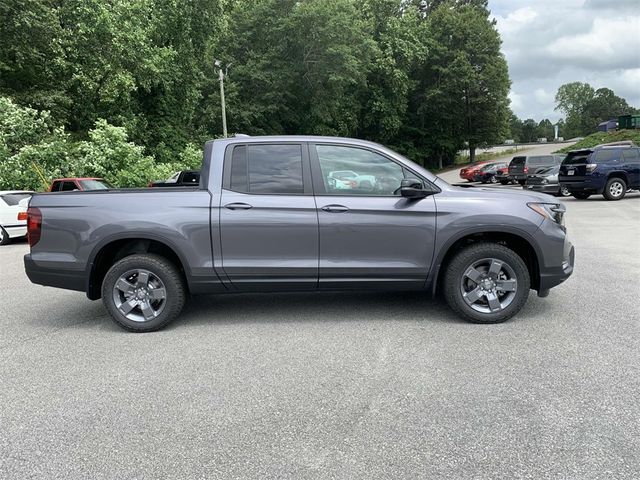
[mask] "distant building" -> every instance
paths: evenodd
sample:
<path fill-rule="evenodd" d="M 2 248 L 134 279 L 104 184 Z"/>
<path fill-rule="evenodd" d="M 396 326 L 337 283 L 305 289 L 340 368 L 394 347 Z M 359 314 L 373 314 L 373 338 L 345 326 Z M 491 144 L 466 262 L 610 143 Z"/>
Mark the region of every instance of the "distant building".
<path fill-rule="evenodd" d="M 610 119 L 610 120 L 602 122 L 598 125 L 597 129 L 598 131 L 607 132 L 615 130 L 618 128 L 618 121 L 615 119 Z"/>
<path fill-rule="evenodd" d="M 618 117 L 618 125 L 620 129 L 640 129 L 640 115 L 636 114 L 634 115 L 623 115 Z"/>

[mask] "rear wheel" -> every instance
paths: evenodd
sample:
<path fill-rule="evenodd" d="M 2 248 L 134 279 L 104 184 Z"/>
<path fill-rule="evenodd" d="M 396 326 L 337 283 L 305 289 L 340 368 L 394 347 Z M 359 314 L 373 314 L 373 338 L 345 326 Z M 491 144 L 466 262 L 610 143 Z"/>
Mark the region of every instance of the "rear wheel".
<path fill-rule="evenodd" d="M 591 195 L 590 193 L 586 192 L 572 192 L 571 194 L 574 198 L 584 200 L 584 199 L 588 199 Z"/>
<path fill-rule="evenodd" d="M 479 243 L 465 248 L 456 254 L 449 264 L 444 279 L 445 298 L 450 307 L 460 316 L 473 323 L 497 323 L 504 322 L 518 313 L 528 298 L 530 286 L 530 276 L 524 261 L 512 250 L 502 245 L 494 243 Z"/>
<path fill-rule="evenodd" d="M 496 184 L 498 181 L 496 177 L 494 176 L 496 175 L 492 175 L 491 177 L 490 175 L 489 182 L 492 184 Z"/>
<path fill-rule="evenodd" d="M 151 254 L 135 254 L 122 259 L 112 266 L 105 276 L 102 286 L 102 299 L 106 308 L 115 322 L 124 329 L 135 332 L 148 332 L 161 329 L 178 316 L 183 307 L 186 295 L 183 279 L 175 265 L 162 256 Z"/>
<path fill-rule="evenodd" d="M 505 185 L 509 184 L 510 182 L 507 180 L 502 180 L 501 178 L 500 183 L 500 184 Z"/>
<path fill-rule="evenodd" d="M 604 189 L 603 194 L 604 198 L 608 200 L 618 200 L 623 199 L 626 193 L 627 189 L 626 182 L 619 178 L 610 178 L 607 182 Z"/>
<path fill-rule="evenodd" d="M 10 242 L 10 238 L 8 234 L 4 228 L 0 226 L 0 245 L 5 245 L 9 243 Z"/>

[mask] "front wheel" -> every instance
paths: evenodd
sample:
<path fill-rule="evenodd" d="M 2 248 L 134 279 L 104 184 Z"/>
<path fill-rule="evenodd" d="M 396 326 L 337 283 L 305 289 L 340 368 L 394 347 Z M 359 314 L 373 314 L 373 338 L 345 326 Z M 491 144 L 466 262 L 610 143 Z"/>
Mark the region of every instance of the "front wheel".
<path fill-rule="evenodd" d="M 627 190 L 627 186 L 625 181 L 619 178 L 610 178 L 607 182 L 604 189 L 603 194 L 604 198 L 608 200 L 618 200 L 623 199 L 625 195 Z"/>
<path fill-rule="evenodd" d="M 445 298 L 451 309 L 467 321 L 486 324 L 504 322 L 518 313 L 528 298 L 530 286 L 530 276 L 523 259 L 512 250 L 502 245 L 494 243 L 479 243 L 465 248 L 457 253 L 448 265 L 444 279 Z"/>
<path fill-rule="evenodd" d="M 105 277 L 102 284 L 102 299 L 105 306 L 112 318 L 120 327 L 133 332 L 148 332 L 161 329 L 178 316 L 184 305 L 186 294 L 182 275 L 175 265 L 162 256 L 151 254 L 135 254 L 121 259 L 110 268 Z"/>
<path fill-rule="evenodd" d="M 571 193 L 566 186 L 560 186 L 558 193 L 558 196 L 563 197 L 567 197 L 571 196 Z"/>

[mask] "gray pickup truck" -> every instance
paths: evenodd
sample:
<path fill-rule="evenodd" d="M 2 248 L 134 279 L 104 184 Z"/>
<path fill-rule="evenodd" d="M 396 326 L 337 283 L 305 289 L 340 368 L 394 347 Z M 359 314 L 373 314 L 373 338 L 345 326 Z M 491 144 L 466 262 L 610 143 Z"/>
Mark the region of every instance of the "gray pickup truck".
<path fill-rule="evenodd" d="M 506 321 L 521 309 L 532 288 L 542 297 L 573 273 L 574 249 L 566 235 L 564 206 L 549 195 L 521 191 L 454 187 L 400 155 L 378 144 L 352 139 L 304 136 L 224 138 L 206 143 L 199 185 L 192 188 L 132 189 L 36 194 L 27 209 L 30 252 L 24 259 L 27 276 L 36 284 L 82 291 L 92 300 L 101 298 L 116 323 L 128 330 L 139 332 L 157 330 L 178 316 L 188 295 L 244 292 L 350 290 L 414 290 L 434 294 L 441 292 L 453 310 L 463 318 L 480 324 Z M 351 171 L 368 182 L 333 178 L 338 171 Z"/>

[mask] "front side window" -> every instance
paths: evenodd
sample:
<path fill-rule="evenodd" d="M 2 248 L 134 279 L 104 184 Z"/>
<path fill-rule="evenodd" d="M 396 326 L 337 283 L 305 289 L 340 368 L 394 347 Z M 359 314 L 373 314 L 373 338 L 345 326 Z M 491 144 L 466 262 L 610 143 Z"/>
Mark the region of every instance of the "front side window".
<path fill-rule="evenodd" d="M 402 181 L 405 177 L 405 171 L 400 165 L 383 156 L 365 149 L 344 146 L 322 145 L 317 145 L 316 149 L 326 193 L 337 195 L 362 195 L 379 196 L 400 195 L 399 190 Z"/>
<path fill-rule="evenodd" d="M 232 190 L 245 193 L 258 194 L 279 194 L 300 195 L 304 194 L 304 186 L 302 168 L 302 150 L 300 145 L 247 145 L 235 147 L 232 154 L 231 163 L 231 175 L 230 186 Z"/>

